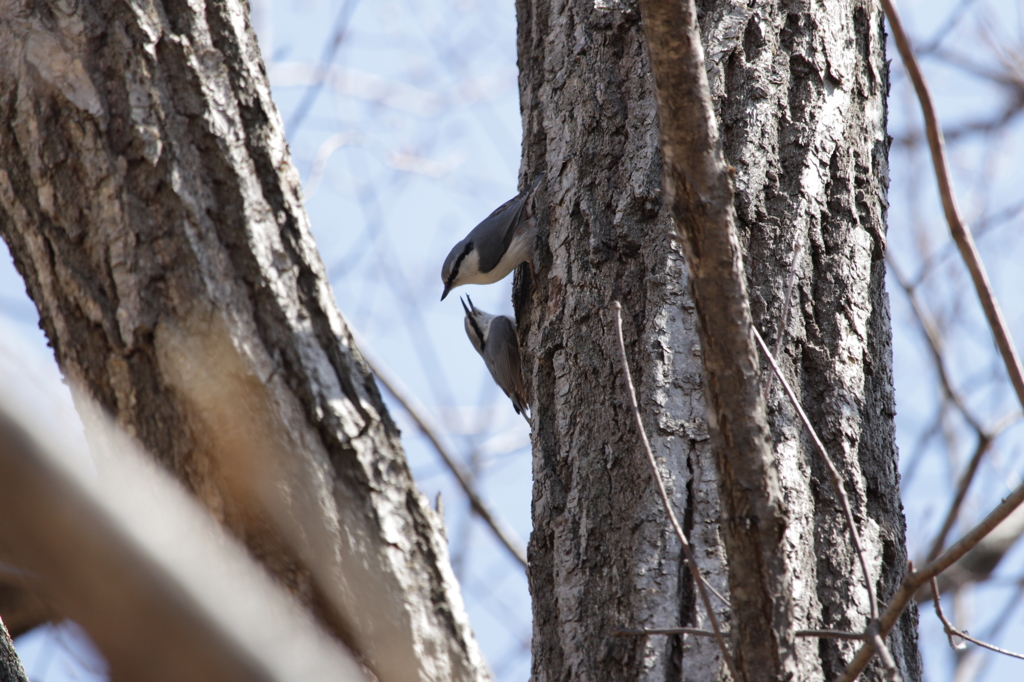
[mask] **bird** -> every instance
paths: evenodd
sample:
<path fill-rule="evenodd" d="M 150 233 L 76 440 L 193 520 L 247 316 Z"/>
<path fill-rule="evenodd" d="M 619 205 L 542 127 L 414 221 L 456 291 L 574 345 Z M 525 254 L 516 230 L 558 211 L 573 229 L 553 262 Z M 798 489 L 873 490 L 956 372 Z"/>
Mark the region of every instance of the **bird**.
<path fill-rule="evenodd" d="M 515 323 L 510 317 L 502 315 L 492 315 L 476 308 L 468 295 L 465 300 L 460 299 L 465 312 L 464 327 L 473 346 L 483 359 L 493 379 L 511 401 L 517 414 L 522 414 L 528 424 L 532 423 L 526 412 L 529 408 L 522 376 L 519 342 Z"/>
<path fill-rule="evenodd" d="M 453 288 L 466 284 L 492 284 L 502 279 L 523 262 L 531 261 L 536 233 L 536 224 L 529 205 L 531 198 L 546 173 L 541 173 L 528 188 L 496 209 L 482 221 L 461 241 L 454 246 L 444 261 L 441 274 L 444 286 L 442 302 Z"/>

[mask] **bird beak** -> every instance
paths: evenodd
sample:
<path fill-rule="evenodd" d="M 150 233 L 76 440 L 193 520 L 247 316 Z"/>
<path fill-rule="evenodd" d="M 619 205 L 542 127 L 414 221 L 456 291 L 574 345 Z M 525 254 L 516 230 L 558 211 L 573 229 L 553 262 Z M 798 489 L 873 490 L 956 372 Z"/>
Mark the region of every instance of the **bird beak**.
<path fill-rule="evenodd" d="M 466 298 L 467 302 L 468 301 L 470 309 L 471 309 L 474 314 L 476 311 L 475 305 L 472 302 L 471 298 L 467 293 Z M 466 310 L 467 314 L 469 314 L 471 310 Z"/>
<path fill-rule="evenodd" d="M 445 284 L 445 286 L 442 294 L 441 301 L 442 301 L 446 298 L 449 293 L 451 289 L 451 287 L 449 284 Z"/>
<path fill-rule="evenodd" d="M 471 316 L 471 312 L 469 307 L 467 307 L 466 303 L 460 296 L 460 302 L 465 312 L 466 316 Z"/>

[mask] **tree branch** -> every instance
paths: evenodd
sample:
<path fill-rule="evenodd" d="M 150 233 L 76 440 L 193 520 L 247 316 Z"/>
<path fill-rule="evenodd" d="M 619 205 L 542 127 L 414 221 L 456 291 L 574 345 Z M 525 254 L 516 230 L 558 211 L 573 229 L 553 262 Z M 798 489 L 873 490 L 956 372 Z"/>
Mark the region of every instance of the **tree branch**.
<path fill-rule="evenodd" d="M 886 636 L 920 587 L 947 569 L 974 547 L 990 532 L 1004 520 L 1019 506 L 1024 502 L 1024 483 L 1016 488 L 984 519 L 946 551 L 919 571 L 914 571 L 911 563 L 902 581 L 901 586 L 879 618 L 880 636 Z M 837 682 L 853 682 L 867 665 L 874 653 L 874 649 L 869 644 L 861 648 Z"/>
<path fill-rule="evenodd" d="M 956 628 L 945 616 L 941 606 L 941 598 L 935 597 L 934 602 L 935 612 L 942 623 L 951 648 L 958 650 L 963 648 L 963 645 L 957 645 L 954 641 L 953 637 L 958 637 L 962 639 L 973 643 L 983 648 L 1014 658 L 1024 660 L 1024 655 L 998 647 L 978 639 L 972 637 L 967 633 Z M 938 589 L 935 577 L 930 580 L 932 588 L 933 594 L 938 594 Z"/>
<path fill-rule="evenodd" d="M 361 336 L 350 324 L 349 328 L 369 368 L 392 396 L 399 402 L 430 442 L 467 497 L 473 510 L 485 523 L 497 539 L 524 569 L 528 566 L 526 551 L 514 532 L 490 507 L 473 486 L 471 474 L 461 466 L 454 455 L 444 446 L 440 432 L 426 410 L 412 394 L 381 360 L 375 355 Z"/>
<path fill-rule="evenodd" d="M 666 198 L 686 254 L 696 306 L 704 369 L 709 428 L 718 466 L 720 493 L 724 505 L 722 530 L 727 553 L 734 626 L 731 631 L 737 666 L 747 680 L 783 679 L 793 663 L 792 598 L 786 554 L 781 545 L 786 522 L 777 469 L 769 440 L 740 245 L 738 240 L 731 171 L 725 161 L 712 104 L 693 0 L 641 0 L 640 7 L 657 96 Z"/>
<path fill-rule="evenodd" d="M 928 87 L 898 13 L 893 0 L 882 0 L 882 5 L 889 22 L 897 47 L 914 87 L 921 106 L 943 209 L 953 237 L 967 266 L 1010 379 L 1020 403 L 1024 407 L 1024 369 L 1016 352 L 1002 313 L 993 293 L 984 267 L 970 231 L 961 217 L 952 186 L 945 149 L 945 143 Z"/>

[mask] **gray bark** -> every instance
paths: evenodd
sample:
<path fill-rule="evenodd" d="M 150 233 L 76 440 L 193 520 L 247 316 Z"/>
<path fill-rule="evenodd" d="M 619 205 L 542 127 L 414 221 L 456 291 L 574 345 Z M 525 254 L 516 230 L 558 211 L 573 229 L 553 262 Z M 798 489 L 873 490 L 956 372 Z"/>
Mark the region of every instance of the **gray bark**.
<path fill-rule="evenodd" d="M 15 649 L 11 636 L 6 628 L 2 619 L 0 619 L 0 682 L 29 682 L 23 667 Z"/>
<path fill-rule="evenodd" d="M 653 88 L 637 7 L 629 1 L 519 0 L 519 56 L 526 178 L 547 169 L 546 194 L 539 201 L 546 234 L 532 278 L 520 277 L 516 302 L 534 417 L 534 532 L 530 542 L 530 583 L 534 601 L 534 679 L 720 679 L 724 673 L 715 644 L 706 638 L 614 637 L 624 627 L 708 626 L 640 453 L 616 357 L 608 307 L 615 298 L 625 303 L 627 340 L 646 422 L 674 499 L 709 579 L 721 592 L 727 589 L 716 470 L 708 439 L 696 316 L 683 263 L 659 189 L 663 184 Z M 880 10 L 870 2 L 757 4 L 705 0 L 697 3 L 708 74 L 727 161 L 735 168 L 736 208 L 754 322 L 771 345 L 782 326 L 782 301 L 795 246 L 803 244 L 781 362 L 844 478 L 880 600 L 892 595 L 906 566 L 905 529 L 899 498 L 894 435 L 891 336 L 883 267 L 888 141 L 885 133 L 888 80 Z M 809 439 L 777 384 L 768 401 L 768 415 L 788 517 L 782 544 L 792 573 L 793 629 L 863 629 L 870 611 L 841 509 Z M 836 676 L 857 649 L 857 642 L 804 639 L 796 641 L 794 680 L 825 680 Z M 888 640 L 906 680 L 920 679 L 915 612 L 908 610 Z"/>
<path fill-rule="evenodd" d="M 302 208 L 300 189 L 243 3 L 236 0 L 87 2 L 7 0 L 0 11 L 0 232 L 9 245 L 65 377 L 104 407 L 202 502 L 256 557 L 382 680 L 475 680 L 487 677 L 451 572 L 440 522 L 413 485 L 393 423 L 335 305 Z"/>

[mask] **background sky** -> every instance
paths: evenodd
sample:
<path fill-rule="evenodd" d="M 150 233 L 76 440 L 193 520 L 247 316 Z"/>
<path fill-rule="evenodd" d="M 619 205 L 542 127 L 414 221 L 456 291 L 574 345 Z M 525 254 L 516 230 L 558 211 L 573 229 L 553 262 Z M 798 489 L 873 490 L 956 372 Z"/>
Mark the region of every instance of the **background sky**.
<path fill-rule="evenodd" d="M 443 426 L 450 446 L 474 473 L 480 490 L 525 544 L 531 530 L 529 429 L 493 383 L 465 335 L 457 295 L 441 303 L 440 265 L 451 246 L 517 189 L 521 132 L 517 85 L 514 6 L 512 0 L 253 0 L 253 19 L 296 165 L 304 181 L 307 211 L 341 311 L 370 347 Z M 1024 198 L 1024 136 L 1006 72 L 1024 75 L 1020 3 L 917 0 L 900 4 L 922 58 L 950 144 L 956 187 L 964 214 L 980 234 L 978 243 L 1019 348 L 1024 334 L 1024 243 L 1020 208 Z M 892 66 L 889 255 L 906 279 L 921 281 L 916 291 L 943 333 L 947 372 L 969 407 L 988 426 L 1017 408 L 964 270 L 950 246 L 928 158 L 921 144 L 920 114 L 891 43 Z M 529 678 L 530 602 L 524 572 L 475 518 L 434 451 L 390 396 L 385 396 L 400 426 L 411 468 L 424 494 L 443 497 L 454 565 L 477 637 L 498 681 Z M 897 427 L 911 555 L 923 555 L 945 511 L 956 477 L 974 446 L 974 434 L 955 410 L 944 408 L 934 364 L 906 295 L 890 275 L 898 409 Z M 0 247 L 0 381 L 19 381 L 42 409 L 73 415 L 33 307 L 4 247 Z M 102 661 L 74 625 L 46 626 L 17 639 L 18 648 L 33 682 L 105 679 Z M 977 636 L 1003 617 L 996 641 L 1024 650 L 1024 612 L 1001 613 L 1020 598 L 1024 553 L 1014 550 L 989 585 L 964 592 L 947 608 Z M 968 519 L 979 519 L 1020 479 L 1024 430 L 1018 426 L 1003 434 L 983 465 L 964 511 Z M 922 610 L 921 638 L 928 680 L 953 680 L 956 660 L 931 610 Z M 495 285 L 459 289 L 487 312 L 511 314 L 511 278 Z M 1024 662 L 987 654 L 971 659 L 980 680 L 1024 679 Z"/>

